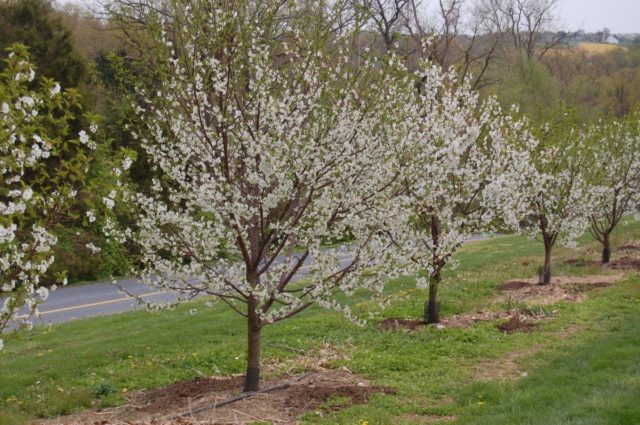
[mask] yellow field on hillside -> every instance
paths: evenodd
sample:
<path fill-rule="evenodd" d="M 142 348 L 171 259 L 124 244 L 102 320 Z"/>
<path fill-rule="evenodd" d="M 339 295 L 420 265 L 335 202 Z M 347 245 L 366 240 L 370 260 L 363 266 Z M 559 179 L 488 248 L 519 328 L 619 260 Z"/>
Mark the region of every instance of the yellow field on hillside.
<path fill-rule="evenodd" d="M 590 42 L 578 42 L 577 47 L 585 50 L 591 54 L 602 54 L 610 52 L 616 49 L 628 49 L 625 47 L 611 44 Z"/>

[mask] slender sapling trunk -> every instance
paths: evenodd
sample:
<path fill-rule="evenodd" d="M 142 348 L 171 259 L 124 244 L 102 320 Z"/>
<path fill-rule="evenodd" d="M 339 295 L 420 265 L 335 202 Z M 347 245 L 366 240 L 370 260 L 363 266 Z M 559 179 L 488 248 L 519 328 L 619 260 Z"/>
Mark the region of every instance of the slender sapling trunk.
<path fill-rule="evenodd" d="M 429 295 L 428 300 L 425 305 L 424 314 L 424 318 L 423 322 L 426 324 L 432 324 L 440 322 L 439 310 L 438 293 L 439 285 L 441 281 L 441 273 L 439 269 L 430 279 L 429 286 Z"/>
<path fill-rule="evenodd" d="M 260 368 L 260 333 L 261 329 L 260 322 L 256 306 L 256 300 L 252 297 L 250 297 L 248 305 L 248 317 L 247 321 L 248 327 L 248 340 L 247 363 L 247 368 L 244 387 L 244 392 L 250 392 L 259 390 Z"/>
<path fill-rule="evenodd" d="M 610 234 L 611 233 L 607 232 L 603 234 L 603 243 L 602 258 L 602 262 L 603 264 L 607 264 L 610 262 L 611 252 L 610 238 Z"/>
<path fill-rule="evenodd" d="M 547 285 L 551 283 L 552 263 L 552 249 L 553 245 L 549 242 L 545 241 L 545 252 L 544 265 L 542 270 L 539 276 L 539 284 L 543 285 Z"/>

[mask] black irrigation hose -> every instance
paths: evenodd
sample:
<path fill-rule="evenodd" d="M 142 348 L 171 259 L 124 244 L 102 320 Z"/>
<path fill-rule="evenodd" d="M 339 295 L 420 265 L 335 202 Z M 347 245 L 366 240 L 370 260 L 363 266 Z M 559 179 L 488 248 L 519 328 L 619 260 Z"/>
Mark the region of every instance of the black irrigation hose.
<path fill-rule="evenodd" d="M 293 379 L 283 383 L 257 391 L 243 393 L 235 397 L 210 405 L 206 405 L 194 410 L 186 411 L 170 417 L 169 420 L 174 420 L 201 413 L 205 411 L 211 410 L 246 399 L 258 394 L 265 393 L 281 389 L 288 388 L 292 383 L 301 381 L 311 373 L 307 372 Z"/>

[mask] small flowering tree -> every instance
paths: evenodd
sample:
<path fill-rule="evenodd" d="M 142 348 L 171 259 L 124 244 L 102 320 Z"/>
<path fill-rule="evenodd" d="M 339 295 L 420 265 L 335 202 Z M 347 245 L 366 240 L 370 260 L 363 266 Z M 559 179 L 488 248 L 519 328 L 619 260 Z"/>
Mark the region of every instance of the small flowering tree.
<path fill-rule="evenodd" d="M 69 210 L 82 183 L 89 156 L 95 145 L 85 130 L 73 135 L 70 131 L 81 112 L 77 94 L 72 91 L 62 92 L 59 84 L 44 78 L 36 90 L 30 88 L 34 85 L 35 72 L 30 63 L 26 47 L 17 45 L 8 51 L 9 56 L 0 77 L 0 198 L 0 303 L 0 333 L 19 317 L 29 326 L 27 318 L 37 312 L 38 305 L 47 298 L 49 290 L 41 285 L 41 279 L 55 259 L 52 252 L 57 239 L 51 232 L 52 228 Z M 66 278 L 62 275 L 57 277 L 61 284 L 66 284 Z M 19 315 L 25 304 L 27 308 L 26 314 Z"/>
<path fill-rule="evenodd" d="M 584 172 L 589 163 L 589 148 L 586 142 L 585 132 L 578 128 L 569 114 L 562 114 L 554 123 L 548 123 L 539 128 L 535 136 L 540 142 L 530 150 L 530 165 L 520 178 L 521 186 L 514 194 L 514 208 L 519 208 L 518 214 L 524 218 L 519 227 L 521 232 L 539 240 L 544 244 L 544 264 L 539 274 L 539 284 L 550 284 L 552 269 L 552 251 L 557 240 L 569 246 L 576 244 L 574 240 L 588 228 L 589 217 L 600 194 L 600 188 L 590 184 Z"/>
<path fill-rule="evenodd" d="M 431 66 L 418 71 L 421 83 L 414 113 L 415 126 L 412 136 L 413 154 L 406 188 L 412 217 L 403 241 L 408 256 L 426 277 L 418 278 L 418 287 L 429 287 L 428 300 L 425 304 L 424 323 L 439 323 L 438 294 L 442 272 L 448 266 L 455 267 L 453 255 L 472 233 L 494 231 L 497 225 L 507 223 L 513 225 L 518 219 L 510 205 L 513 193 L 518 187 L 517 178 L 528 163 L 527 151 L 518 149 L 514 139 L 526 144 L 530 138 L 522 123 L 503 113 L 493 97 L 481 102 L 478 94 L 472 90 L 467 82 L 458 83 L 454 74 L 444 75 L 439 68 Z"/>
<path fill-rule="evenodd" d="M 588 134 L 590 148 L 593 153 L 593 162 L 585 171 L 593 184 L 602 186 L 601 196 L 596 204 L 590 216 L 590 230 L 592 234 L 602 245 L 602 263 L 606 264 L 610 261 L 611 253 L 611 246 L 610 235 L 625 214 L 629 213 L 640 203 L 640 122 L 635 118 L 626 122 L 614 122 L 596 125 Z"/>
<path fill-rule="evenodd" d="M 157 17 L 151 8 L 144 12 L 156 30 L 149 60 L 160 75 L 152 91 L 142 86 L 137 95 L 140 130 L 137 134 L 158 175 L 148 196 L 123 188 L 105 199 L 105 204 L 124 203 L 134 206 L 134 225 L 123 228 L 107 217 L 104 224 L 106 235 L 133 244 L 141 255 L 142 268 L 136 272 L 143 283 L 177 293 L 181 300 L 199 294 L 213 295 L 247 320 L 248 348 L 245 392 L 259 388 L 261 331 L 265 326 L 291 317 L 315 303 L 350 315 L 349 308 L 335 301 L 336 293 L 350 294 L 359 287 L 381 292 L 386 281 L 397 274 L 396 257 L 387 230 L 402 222 L 403 208 L 392 199 L 399 192 L 397 159 L 403 133 L 393 131 L 403 118 L 395 114 L 399 102 L 393 94 L 394 81 L 371 62 L 355 67 L 348 49 L 352 34 L 324 33 L 324 23 L 306 19 L 293 3 L 275 2 L 239 2 L 220 10 L 207 1 L 171 1 L 166 13 Z M 352 258 L 341 264 L 339 250 L 321 248 L 324 242 L 350 235 Z"/>

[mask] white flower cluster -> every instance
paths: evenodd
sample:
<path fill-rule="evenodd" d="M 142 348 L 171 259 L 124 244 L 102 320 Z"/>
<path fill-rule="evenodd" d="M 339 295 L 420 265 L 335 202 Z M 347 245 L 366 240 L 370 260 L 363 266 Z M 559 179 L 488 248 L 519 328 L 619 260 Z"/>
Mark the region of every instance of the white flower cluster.
<path fill-rule="evenodd" d="M 40 286 L 42 277 L 54 261 L 53 248 L 57 240 L 50 231 L 57 216 L 64 213 L 68 200 L 74 198 L 76 194 L 72 184 L 61 178 L 54 189 L 46 190 L 38 183 L 38 176 L 46 181 L 50 176 L 47 162 L 61 150 L 63 142 L 52 131 L 51 120 L 44 126 L 39 120 L 53 108 L 59 107 L 61 99 L 60 86 L 55 84 L 49 89 L 34 92 L 28 87 L 34 76 L 34 71 L 27 61 L 21 59 L 22 54 L 12 54 L 0 76 L 0 201 L 0 333 L 18 318 L 29 327 L 28 317 L 37 313 L 38 306 L 48 297 L 49 290 Z M 65 165 L 64 160 L 57 163 L 61 168 Z"/>
<path fill-rule="evenodd" d="M 366 60 L 356 65 L 340 34 L 334 36 L 330 52 L 309 41 L 292 25 L 282 37 L 287 43 L 275 43 L 270 37 L 282 28 L 264 28 L 258 13 L 244 13 L 237 10 L 212 10 L 198 2 L 187 5 L 175 1 L 173 17 L 161 17 L 154 61 L 163 64 L 160 87 L 139 88 L 133 107 L 143 127 L 132 136 L 140 140 L 161 178 L 154 179 L 151 194 L 135 193 L 122 184 L 119 194 L 103 199 L 109 209 L 119 202 L 135 207 L 135 227 L 121 228 L 107 219 L 105 236 L 137 244 L 144 266 L 139 276 L 144 283 L 180 293 L 183 299 L 202 292 L 215 296 L 259 326 L 290 317 L 314 303 L 352 314 L 335 300 L 336 293 L 350 294 L 361 287 L 378 293 L 389 279 L 404 273 L 426 272 L 428 278 L 437 278 L 444 267 L 457 265 L 451 256 L 472 233 L 510 229 L 541 236 L 551 247 L 558 238 L 568 243 L 584 231 L 598 189 L 584 176 L 584 133 L 576 130 L 562 136 L 532 134 L 527 122 L 502 111 L 493 97 L 482 101 L 465 81 L 457 81 L 454 73 L 426 63 L 411 73 L 398 60 Z M 340 250 L 322 249 L 323 243 L 347 237 L 351 239 L 348 261 Z M 229 27 L 243 34 L 229 35 Z"/>
<path fill-rule="evenodd" d="M 592 162 L 588 168 L 588 176 L 592 185 L 601 185 L 600 195 L 592 208 L 590 218 L 592 234 L 603 244 L 605 248 L 609 248 L 611 232 L 626 214 L 636 212 L 640 206 L 640 119 L 635 117 L 624 122 L 599 123 L 590 128 L 586 137 L 592 156 Z"/>
<path fill-rule="evenodd" d="M 420 95 L 416 101 L 405 100 L 414 107 L 405 124 L 411 152 L 404 167 L 406 178 L 406 208 L 411 211 L 411 218 L 396 238 L 406 257 L 414 263 L 414 272 L 424 273 L 428 277 L 418 279 L 418 287 L 426 287 L 430 282 L 437 285 L 443 268 L 458 265 L 451 256 L 472 234 L 496 231 L 498 226 L 518 224 L 521 216 L 513 205 L 514 195 L 521 187 L 520 180 L 527 177 L 529 157 L 527 148 L 535 148 L 536 142 L 526 130 L 525 124 L 504 113 L 493 98 L 481 101 L 466 82 L 458 82 L 453 71 L 446 73 L 436 66 L 428 65 L 416 72 L 421 82 Z"/>
<path fill-rule="evenodd" d="M 183 294 L 206 293 L 217 296 L 245 316 L 247 303 L 256 313 L 260 325 L 286 319 L 315 302 L 347 313 L 349 309 L 334 302 L 336 293 L 350 294 L 361 287 L 380 292 L 386 282 L 402 273 L 396 247 L 387 231 L 406 223 L 408 211 L 394 197 L 401 192 L 400 152 L 406 142 L 398 112 L 400 105 L 394 76 L 381 76 L 376 63 L 364 63 L 360 69 L 352 68 L 350 53 L 320 53 L 315 45 L 299 43 L 293 48 L 279 46 L 278 54 L 289 58 L 286 65 L 278 68 L 272 46 L 261 37 L 260 22 L 237 22 L 258 17 L 225 11 L 203 16 L 204 11 L 180 7 L 180 31 L 185 33 L 179 53 L 168 39 L 163 43 L 167 53 L 168 79 L 151 95 L 142 90 L 138 95 L 148 101 L 137 109 L 145 128 L 137 133 L 154 165 L 162 172 L 163 180 L 153 182 L 153 196 L 134 193 L 123 186 L 120 195 L 107 198 L 136 207 L 135 227 L 119 229 L 110 224 L 105 233 L 115 239 L 137 243 L 145 269 L 139 276 L 144 283 Z M 251 35 L 233 41 L 234 53 L 220 58 L 218 52 L 227 35 L 223 21 L 252 27 Z M 349 235 L 353 240 L 350 255 L 320 248 L 325 242 Z M 359 72 L 377 76 L 369 94 L 358 91 Z M 206 26 L 210 36 L 204 41 L 198 29 Z M 402 87 L 411 85 L 413 77 L 407 77 Z"/>

